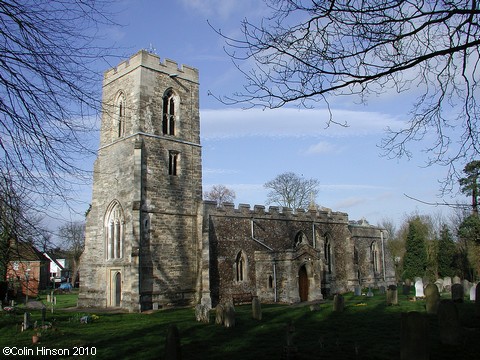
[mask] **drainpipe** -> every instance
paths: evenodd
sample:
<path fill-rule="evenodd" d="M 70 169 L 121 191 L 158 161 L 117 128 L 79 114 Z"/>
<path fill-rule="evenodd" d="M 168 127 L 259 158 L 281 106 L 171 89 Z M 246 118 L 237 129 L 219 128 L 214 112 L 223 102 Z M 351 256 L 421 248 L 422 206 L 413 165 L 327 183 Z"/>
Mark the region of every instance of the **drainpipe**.
<path fill-rule="evenodd" d="M 386 276 L 385 259 L 385 250 L 384 241 L 383 230 L 380 231 L 380 232 L 382 247 L 382 253 L 383 271 L 383 277 L 384 283 L 386 280 Z"/>

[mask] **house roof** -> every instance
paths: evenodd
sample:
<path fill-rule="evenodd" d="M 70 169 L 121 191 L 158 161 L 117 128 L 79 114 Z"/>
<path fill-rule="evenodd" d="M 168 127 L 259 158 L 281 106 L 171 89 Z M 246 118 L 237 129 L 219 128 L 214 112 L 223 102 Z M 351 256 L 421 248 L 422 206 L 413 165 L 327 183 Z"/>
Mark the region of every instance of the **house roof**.
<path fill-rule="evenodd" d="M 12 240 L 10 244 L 10 249 L 11 253 L 10 253 L 9 257 L 11 261 L 49 261 L 33 244 L 27 242 L 21 241 L 16 241 Z"/>

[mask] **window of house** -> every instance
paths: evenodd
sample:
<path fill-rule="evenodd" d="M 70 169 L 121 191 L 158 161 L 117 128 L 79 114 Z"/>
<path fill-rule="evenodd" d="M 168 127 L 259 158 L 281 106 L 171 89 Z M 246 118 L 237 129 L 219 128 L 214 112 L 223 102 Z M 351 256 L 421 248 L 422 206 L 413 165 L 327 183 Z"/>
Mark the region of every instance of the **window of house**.
<path fill-rule="evenodd" d="M 178 175 L 179 159 L 179 153 L 175 151 L 169 151 L 169 175 L 176 176 Z"/>
<path fill-rule="evenodd" d="M 175 94 L 172 90 L 168 90 L 163 98 L 162 123 L 162 130 L 163 134 L 168 135 L 175 135 L 175 126 L 176 110 L 177 100 Z"/>
<path fill-rule="evenodd" d="M 242 282 L 246 280 L 246 259 L 245 255 L 241 250 L 237 255 L 235 264 L 236 274 L 236 281 L 238 282 Z"/>
<path fill-rule="evenodd" d="M 123 257 L 123 248 L 124 226 L 124 220 L 123 211 L 118 201 L 115 201 L 110 204 L 105 217 L 106 250 L 107 259 L 115 259 Z"/>

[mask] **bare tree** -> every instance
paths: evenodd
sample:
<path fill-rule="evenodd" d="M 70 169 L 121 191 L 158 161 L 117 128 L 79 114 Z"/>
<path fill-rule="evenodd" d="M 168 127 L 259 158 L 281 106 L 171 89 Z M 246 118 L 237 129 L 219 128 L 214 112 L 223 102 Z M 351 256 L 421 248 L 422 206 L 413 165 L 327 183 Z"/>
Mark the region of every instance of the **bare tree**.
<path fill-rule="evenodd" d="M 477 0 L 443 1 L 370 0 L 358 1 L 266 0 L 271 9 L 271 16 L 257 24 L 244 19 L 241 27 L 243 35 L 238 38 L 228 37 L 217 30 L 226 40 L 226 50 L 246 79 L 243 91 L 220 99 L 227 103 L 243 103 L 270 108 L 278 108 L 290 103 L 311 108 L 318 102 L 329 104 L 329 96 L 350 95 L 363 102 L 371 95 L 376 96 L 391 90 L 402 93 L 418 88 L 422 93 L 412 104 L 410 121 L 401 129 L 389 129 L 382 144 L 386 155 L 394 157 L 411 156 L 408 143 L 423 140 L 428 133 L 429 140 L 423 146 L 429 157 L 426 163 L 448 165 L 447 186 L 453 186 L 459 174 L 458 163 L 465 163 L 478 156 L 480 149 L 478 122 L 480 107 L 477 103 L 480 69 L 480 8 Z"/>
<path fill-rule="evenodd" d="M 235 192 L 224 185 L 214 185 L 210 190 L 204 193 L 205 200 L 216 201 L 217 205 L 218 206 L 226 202 L 232 202 L 235 200 L 236 196 Z"/>
<path fill-rule="evenodd" d="M 0 2 L 0 131 L 0 178 L 17 192 L 23 194 L 22 202 L 34 203 L 36 210 L 41 211 L 48 207 L 51 212 L 53 204 L 59 196 L 63 202 L 71 200 L 70 193 L 79 182 L 84 182 L 88 173 L 78 165 L 85 156 L 93 152 L 87 136 L 94 128 L 94 120 L 100 103 L 99 88 L 101 77 L 96 67 L 97 62 L 104 60 L 108 47 L 100 48 L 94 41 L 99 33 L 99 27 L 111 23 L 108 19 L 108 0 L 86 0 L 78 1 L 56 0 L 47 1 L 5 0 Z"/>
<path fill-rule="evenodd" d="M 286 172 L 279 175 L 274 179 L 264 184 L 264 187 L 270 190 L 267 195 L 267 204 L 276 204 L 280 206 L 295 209 L 301 208 L 305 209 L 308 208 L 310 203 L 313 202 L 318 194 L 318 189 L 319 181 L 316 179 L 306 179 L 292 172 Z"/>
<path fill-rule="evenodd" d="M 62 244 L 61 247 L 68 253 L 71 264 L 71 283 L 74 287 L 80 263 L 80 259 L 82 254 L 84 250 L 85 240 L 85 223 L 77 221 L 75 222 L 71 222 L 61 226 L 58 230 L 59 235 L 62 240 Z"/>

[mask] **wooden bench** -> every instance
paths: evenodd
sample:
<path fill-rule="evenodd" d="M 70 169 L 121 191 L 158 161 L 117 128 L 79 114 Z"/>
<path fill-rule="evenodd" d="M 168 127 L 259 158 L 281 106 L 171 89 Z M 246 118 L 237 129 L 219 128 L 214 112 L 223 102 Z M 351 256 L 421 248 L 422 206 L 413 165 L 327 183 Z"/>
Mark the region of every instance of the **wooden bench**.
<path fill-rule="evenodd" d="M 233 294 L 232 297 L 232 301 L 234 306 L 237 305 L 252 303 L 252 301 L 253 297 L 251 293 L 242 293 L 238 294 Z"/>

